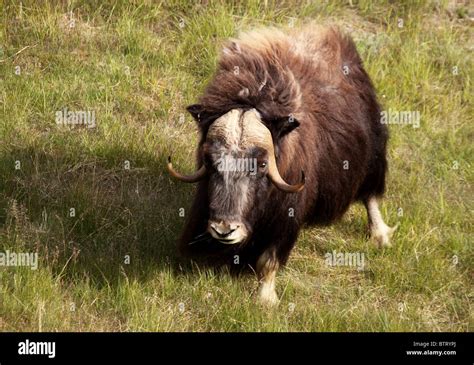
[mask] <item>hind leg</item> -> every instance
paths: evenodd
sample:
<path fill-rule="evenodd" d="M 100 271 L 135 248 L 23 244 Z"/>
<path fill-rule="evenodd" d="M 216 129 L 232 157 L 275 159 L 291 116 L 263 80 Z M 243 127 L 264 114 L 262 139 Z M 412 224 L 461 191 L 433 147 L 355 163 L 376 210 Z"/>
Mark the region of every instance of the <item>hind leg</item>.
<path fill-rule="evenodd" d="M 374 240 L 378 247 L 390 247 L 391 245 L 390 240 L 394 232 L 398 228 L 398 224 L 394 227 L 389 227 L 383 220 L 379 207 L 377 199 L 375 196 L 371 196 L 363 201 L 367 211 L 368 216 L 369 226 L 371 237 Z"/>

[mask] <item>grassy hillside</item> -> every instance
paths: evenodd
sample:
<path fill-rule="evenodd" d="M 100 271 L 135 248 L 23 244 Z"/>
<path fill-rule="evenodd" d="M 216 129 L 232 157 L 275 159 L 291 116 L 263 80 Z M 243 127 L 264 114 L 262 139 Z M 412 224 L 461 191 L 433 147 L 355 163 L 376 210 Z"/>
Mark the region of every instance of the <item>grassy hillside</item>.
<path fill-rule="evenodd" d="M 465 6 L 439 1 L 392 5 L 384 1 L 285 2 L 267 1 L 202 1 L 194 6 L 191 1 L 131 1 L 73 1 L 41 2 L 8 0 L 2 4 L 2 27 L 0 47 L 0 252 L 38 252 L 38 270 L 27 267 L 0 267 L 0 331 L 473 331 L 473 158 L 472 15 Z M 165 159 L 170 153 L 182 171 L 193 171 L 197 131 L 184 106 L 194 103 L 215 69 L 217 52 L 226 38 L 256 26 L 275 25 L 286 29 L 310 22 L 337 24 L 353 36 L 385 110 L 420 112 L 420 126 L 391 124 L 389 150 L 390 173 L 382 212 L 390 225 L 401 222 L 391 249 L 377 250 L 367 238 L 367 219 L 363 207 L 355 204 L 340 222 L 328 228 L 306 228 L 301 234 L 287 268 L 277 275 L 277 291 L 282 300 L 278 308 L 264 309 L 255 303 L 256 280 L 251 275 L 236 279 L 224 272 L 209 272 L 176 258 L 175 242 L 184 223 L 180 208 L 187 212 L 193 193 L 193 186 L 176 182 L 165 172 Z M 365 270 L 327 266 L 323 255 L 333 251 L 365 254 Z M 94 111 L 95 128 L 56 124 L 56 111 Z"/>

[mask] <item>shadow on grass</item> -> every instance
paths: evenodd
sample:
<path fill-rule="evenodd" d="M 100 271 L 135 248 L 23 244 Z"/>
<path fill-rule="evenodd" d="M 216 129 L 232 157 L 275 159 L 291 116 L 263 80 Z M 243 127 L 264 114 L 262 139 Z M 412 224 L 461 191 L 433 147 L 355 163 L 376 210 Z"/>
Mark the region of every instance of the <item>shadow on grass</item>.
<path fill-rule="evenodd" d="M 191 265 L 177 256 L 175 244 L 185 219 L 179 215 L 180 208 L 187 210 L 192 198 L 193 186 L 172 182 L 165 171 L 166 156 L 159 153 L 153 155 L 125 150 L 116 144 L 99 151 L 91 151 L 76 142 L 53 147 L 52 151 L 31 147 L 11 149 L 0 156 L 0 175 L 3 183 L 0 188 L 0 233 L 4 236 L 7 247 L 0 248 L 39 253 L 40 265 L 44 265 L 66 282 L 85 279 L 97 287 L 116 285 L 122 279 L 148 280 L 160 270 L 170 270 L 177 275 Z M 20 169 L 14 169 L 18 160 L 21 165 Z M 126 161 L 130 161 L 130 169 L 126 168 Z"/>

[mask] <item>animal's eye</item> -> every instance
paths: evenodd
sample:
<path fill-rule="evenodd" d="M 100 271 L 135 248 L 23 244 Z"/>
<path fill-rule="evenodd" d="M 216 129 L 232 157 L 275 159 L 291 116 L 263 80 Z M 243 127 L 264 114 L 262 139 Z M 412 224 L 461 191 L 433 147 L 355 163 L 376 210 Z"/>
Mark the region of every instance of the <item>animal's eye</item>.
<path fill-rule="evenodd" d="M 265 168 L 267 166 L 267 162 L 261 162 L 259 166 L 262 168 Z"/>

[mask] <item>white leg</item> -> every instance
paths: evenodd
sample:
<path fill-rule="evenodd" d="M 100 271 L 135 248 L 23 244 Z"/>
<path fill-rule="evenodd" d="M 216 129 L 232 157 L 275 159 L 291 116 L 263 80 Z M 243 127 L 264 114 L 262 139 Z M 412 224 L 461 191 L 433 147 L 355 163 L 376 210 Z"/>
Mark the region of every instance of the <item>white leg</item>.
<path fill-rule="evenodd" d="M 367 211 L 370 231 L 371 233 L 371 238 L 374 240 L 378 247 L 387 247 L 391 246 L 390 240 L 394 232 L 398 228 L 398 224 L 393 228 L 388 226 L 383 220 L 378 204 L 376 197 L 371 197 L 366 200 L 365 204 Z"/>
<path fill-rule="evenodd" d="M 271 305 L 269 306 L 277 305 L 279 301 L 275 289 L 275 283 L 276 273 L 279 266 L 274 250 L 271 249 L 264 252 L 259 258 L 257 264 L 257 274 L 259 279 L 259 283 L 258 298 L 259 302 L 265 305 Z"/>

